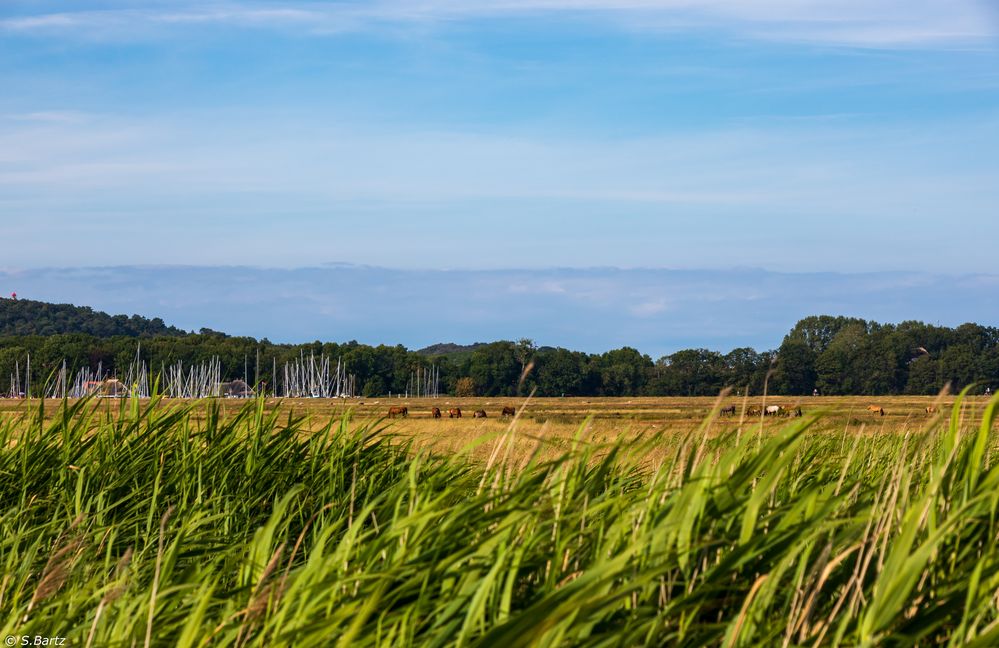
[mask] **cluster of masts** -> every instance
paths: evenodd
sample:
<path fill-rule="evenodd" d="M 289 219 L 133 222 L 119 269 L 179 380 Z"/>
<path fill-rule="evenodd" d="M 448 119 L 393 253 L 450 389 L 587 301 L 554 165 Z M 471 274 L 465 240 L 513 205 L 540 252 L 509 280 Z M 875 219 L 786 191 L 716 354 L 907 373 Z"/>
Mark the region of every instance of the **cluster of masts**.
<path fill-rule="evenodd" d="M 440 396 L 440 370 L 438 366 L 432 364 L 432 366 L 412 371 L 408 382 L 405 397 L 424 398 L 436 398 Z"/>
<path fill-rule="evenodd" d="M 218 357 L 214 357 L 209 360 L 198 365 L 188 367 L 186 371 L 181 361 L 164 369 L 161 373 L 164 393 L 170 397 L 191 399 L 222 396 L 221 363 Z"/>
<path fill-rule="evenodd" d="M 349 373 L 339 357 L 334 368 L 330 356 L 322 355 L 317 358 L 313 353 L 306 357 L 303 352 L 300 357 L 289 363 L 285 363 L 283 369 L 282 396 L 294 398 L 350 398 L 356 394 L 356 376 Z M 275 365 L 273 375 L 278 376 Z"/>
<path fill-rule="evenodd" d="M 155 392 L 167 397 L 191 399 L 217 397 L 247 398 L 260 394 L 277 397 L 304 398 L 353 398 L 357 393 L 356 376 L 348 372 L 342 360 L 338 358 L 334 364 L 329 356 L 304 355 L 284 364 L 280 373 L 275 358 L 272 369 L 273 385 L 259 380 L 259 356 L 252 386 L 248 381 L 248 363 L 244 362 L 244 380 L 223 381 L 221 359 L 216 356 L 196 365 L 186 366 L 180 361 L 173 365 L 161 367 L 158 374 L 150 371 L 138 348 L 135 358 L 123 373 L 106 371 L 100 362 L 95 370 L 87 367 L 72 372 L 64 359 L 59 369 L 39 384 L 33 385 L 30 353 L 23 366 L 17 360 L 9 382 L 9 390 L 0 397 L 18 398 L 43 396 L 47 398 L 76 398 L 90 396 L 121 398 L 126 397 L 148 398 Z M 415 378 L 424 393 L 436 395 L 439 378 L 435 371 L 432 390 L 427 381 L 427 374 Z"/>
<path fill-rule="evenodd" d="M 31 369 L 30 364 L 30 354 L 28 354 L 25 373 L 24 383 L 22 385 L 21 376 L 21 368 L 19 363 L 16 359 L 14 373 L 11 374 L 9 391 L 4 396 L 8 398 L 16 398 L 23 397 L 30 392 Z"/>

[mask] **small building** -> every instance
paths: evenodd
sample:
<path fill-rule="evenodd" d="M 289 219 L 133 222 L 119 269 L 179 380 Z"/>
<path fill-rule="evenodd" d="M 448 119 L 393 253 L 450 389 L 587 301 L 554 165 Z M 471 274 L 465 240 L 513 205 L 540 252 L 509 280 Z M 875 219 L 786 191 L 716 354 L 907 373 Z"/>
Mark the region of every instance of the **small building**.
<path fill-rule="evenodd" d="M 84 385 L 84 392 L 99 397 L 120 398 L 127 397 L 129 392 L 125 384 L 119 380 L 114 378 L 104 379 L 106 380 L 94 381 L 87 381 Z"/>
<path fill-rule="evenodd" d="M 229 398 L 250 398 L 255 396 L 254 390 L 243 380 L 238 379 L 228 382 L 220 383 L 220 393 L 222 397 Z"/>

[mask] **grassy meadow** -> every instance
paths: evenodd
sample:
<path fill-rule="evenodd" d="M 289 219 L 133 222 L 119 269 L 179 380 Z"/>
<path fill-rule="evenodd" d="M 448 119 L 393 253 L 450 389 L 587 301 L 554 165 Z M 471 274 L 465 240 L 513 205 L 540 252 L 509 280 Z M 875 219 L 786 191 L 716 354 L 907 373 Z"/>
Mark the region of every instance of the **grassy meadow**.
<path fill-rule="evenodd" d="M 772 403 L 802 406 L 802 418 L 745 417 L 742 398 L 711 399 L 496 399 L 329 402 L 110 400 L 2 402 L 0 408 L 0 636 L 65 638 L 71 646 L 552 645 L 810 646 L 815 645 L 999 645 L 999 478 L 992 431 L 996 402 L 954 396 L 936 403 L 926 398 L 773 398 Z M 467 418 L 432 420 L 428 409 L 458 405 Z M 389 405 L 409 406 L 407 419 L 383 420 Z M 497 415 L 506 404 L 525 407 L 515 422 Z M 738 405 L 735 415 L 716 415 L 728 404 Z M 873 403 L 886 409 L 883 417 L 865 410 Z M 480 407 L 489 418 L 469 418 Z"/>
<path fill-rule="evenodd" d="M 544 453 L 569 445 L 578 435 L 588 442 L 609 442 L 623 436 L 629 439 L 663 432 L 673 436 L 697 432 L 709 418 L 714 417 L 706 431 L 711 435 L 729 430 L 778 429 L 789 421 L 782 417 L 761 417 L 750 412 L 768 405 L 779 405 L 787 409 L 801 408 L 803 414 L 820 415 L 809 430 L 835 433 L 872 434 L 920 432 L 935 418 L 948 414 L 955 397 L 897 396 L 862 397 L 858 396 L 808 397 L 771 396 L 766 399 L 729 396 L 722 399 L 706 397 L 556 398 L 455 397 L 447 396 L 434 399 L 422 398 L 314 399 L 264 398 L 263 409 L 269 413 L 276 409 L 299 416 L 298 428 L 304 432 L 324 429 L 331 420 L 346 416 L 359 425 L 378 423 L 391 433 L 392 442 L 411 441 L 416 447 L 444 454 L 467 453 L 480 460 L 488 457 L 488 448 L 479 441 L 505 432 L 511 420 L 500 415 L 504 406 L 518 410 L 514 448 L 514 455 L 530 454 L 542 438 Z M 962 424 L 976 424 L 988 400 L 984 397 L 966 396 L 961 412 Z M 22 416 L 27 410 L 24 400 L 0 399 L 0 416 Z M 222 419 L 238 414 L 247 402 L 242 399 L 217 399 Z M 106 416 L 117 416 L 121 407 L 117 399 L 102 399 L 91 404 Z M 46 419 L 53 417 L 60 408 L 61 400 L 49 399 L 43 404 Z M 203 421 L 209 408 L 197 406 L 188 411 L 189 420 Z M 407 406 L 408 416 L 388 420 L 389 407 Z M 180 401 L 160 398 L 157 407 L 177 407 Z M 448 409 L 461 408 L 462 419 L 449 419 Z M 884 408 L 884 417 L 866 411 L 871 404 Z M 715 410 L 734 406 L 734 415 L 714 415 Z M 434 420 L 430 414 L 434 406 L 442 411 L 442 418 Z M 487 418 L 478 420 L 471 415 L 477 410 L 485 410 Z M 148 407 L 149 401 L 140 399 L 140 407 Z M 32 415 L 39 401 L 32 401 Z"/>

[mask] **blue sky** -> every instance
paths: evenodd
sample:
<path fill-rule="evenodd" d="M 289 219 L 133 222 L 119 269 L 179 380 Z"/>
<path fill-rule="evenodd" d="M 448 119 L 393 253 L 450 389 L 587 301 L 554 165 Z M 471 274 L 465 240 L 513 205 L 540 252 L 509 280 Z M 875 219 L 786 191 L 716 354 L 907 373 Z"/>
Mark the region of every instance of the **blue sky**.
<path fill-rule="evenodd" d="M 703 269 L 753 267 L 789 273 L 915 271 L 943 274 L 992 272 L 999 220 L 999 10 L 991 3 L 966 0 L 501 0 L 339 1 L 3 0 L 0 14 L 0 268 L 90 267 L 124 264 L 235 265 L 292 268 L 343 262 L 409 270 L 586 267 Z M 930 321 L 941 315 L 933 304 L 917 304 Z"/>
<path fill-rule="evenodd" d="M 443 341 L 465 343 L 529 337 L 541 344 L 597 352 L 630 345 L 656 358 L 679 349 L 705 347 L 725 352 L 740 345 L 773 350 L 796 321 L 808 315 L 834 313 L 893 323 L 916 319 L 939 325 L 955 326 L 965 322 L 999 323 L 999 274 L 942 276 L 926 273 L 780 273 L 758 270 L 666 270 L 597 268 L 581 269 L 442 271 L 398 270 L 361 266 L 284 269 L 244 267 L 112 267 L 0 271 L 0 286 L 16 286 L 19 294 L 46 301 L 83 303 L 111 313 L 140 313 L 159 316 L 169 323 L 191 331 L 202 327 L 281 342 L 346 341 L 353 339 L 370 344 L 402 344 L 415 349 Z"/>

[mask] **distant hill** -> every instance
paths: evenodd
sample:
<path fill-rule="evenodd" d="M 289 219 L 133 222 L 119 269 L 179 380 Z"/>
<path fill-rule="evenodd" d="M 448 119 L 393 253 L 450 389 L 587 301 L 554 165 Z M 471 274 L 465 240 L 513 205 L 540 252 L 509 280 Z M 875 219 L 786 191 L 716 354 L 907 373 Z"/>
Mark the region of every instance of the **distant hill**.
<path fill-rule="evenodd" d="M 80 333 L 101 337 L 126 336 L 134 337 L 177 336 L 187 335 L 186 331 L 167 325 L 159 318 L 150 319 L 136 315 L 111 315 L 85 307 L 17 299 L 0 299 L 0 336 L 50 335 Z"/>
<path fill-rule="evenodd" d="M 467 355 L 480 348 L 487 345 L 481 342 L 468 345 L 461 345 L 453 343 L 439 343 L 417 350 L 416 353 L 425 356 L 446 356 L 450 357 Z"/>

